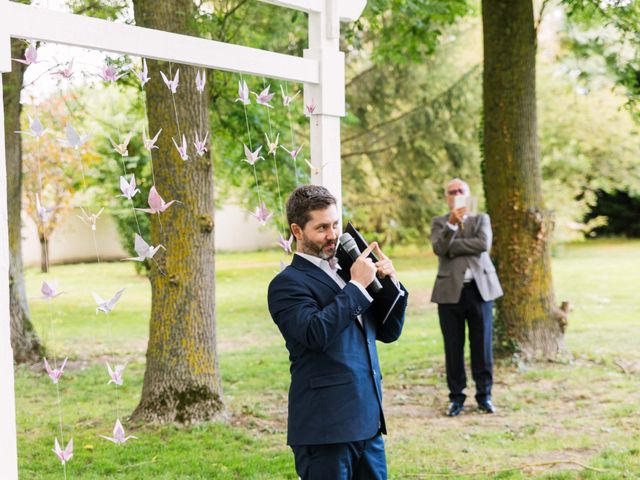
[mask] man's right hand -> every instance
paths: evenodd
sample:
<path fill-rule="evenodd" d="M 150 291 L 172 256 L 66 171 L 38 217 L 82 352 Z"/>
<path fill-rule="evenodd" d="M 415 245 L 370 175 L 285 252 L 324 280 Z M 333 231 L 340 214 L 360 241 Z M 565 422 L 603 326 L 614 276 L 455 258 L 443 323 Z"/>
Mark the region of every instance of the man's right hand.
<path fill-rule="evenodd" d="M 365 288 L 371 284 L 375 277 L 377 269 L 374 263 L 368 256 L 378 245 L 377 242 L 372 242 L 362 253 L 353 264 L 350 270 L 351 280 L 357 282 Z"/>
<path fill-rule="evenodd" d="M 454 225 L 458 224 L 458 225 L 463 223 L 464 215 L 466 212 L 466 207 L 460 207 L 460 208 L 452 210 L 448 221 L 450 224 Z"/>

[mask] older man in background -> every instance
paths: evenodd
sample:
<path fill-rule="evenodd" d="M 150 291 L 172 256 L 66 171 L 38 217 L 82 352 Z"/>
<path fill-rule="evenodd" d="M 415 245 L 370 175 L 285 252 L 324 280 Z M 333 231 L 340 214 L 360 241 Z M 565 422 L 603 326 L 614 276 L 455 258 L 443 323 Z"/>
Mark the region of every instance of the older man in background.
<path fill-rule="evenodd" d="M 446 199 L 450 210 L 448 214 L 433 219 L 431 230 L 431 242 L 434 253 L 438 256 L 439 266 L 431 301 L 438 304 L 439 319 L 444 340 L 447 382 L 450 404 L 445 415 L 452 417 L 459 415 L 464 409 L 466 381 L 464 361 L 465 326 L 468 322 L 472 374 L 476 388 L 475 398 L 480 410 L 486 413 L 495 413 L 491 397 L 493 378 L 492 328 L 493 320 L 493 300 L 501 296 L 503 292 L 493 264 L 489 256 L 492 240 L 492 230 L 489 216 L 485 214 L 472 215 L 469 210 L 470 189 L 466 182 L 456 178 L 448 182 L 445 191 Z"/>

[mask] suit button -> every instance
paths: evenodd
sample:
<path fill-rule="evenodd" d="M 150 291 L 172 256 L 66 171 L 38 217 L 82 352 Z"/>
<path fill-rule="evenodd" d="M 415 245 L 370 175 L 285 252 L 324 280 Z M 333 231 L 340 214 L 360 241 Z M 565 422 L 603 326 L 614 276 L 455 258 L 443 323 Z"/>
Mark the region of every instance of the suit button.
<path fill-rule="evenodd" d="M 355 311 L 356 315 L 359 315 L 361 313 L 361 309 L 359 306 Z"/>
<path fill-rule="evenodd" d="M 376 372 L 374 370 L 373 372 L 373 376 L 375 377 L 376 376 Z"/>

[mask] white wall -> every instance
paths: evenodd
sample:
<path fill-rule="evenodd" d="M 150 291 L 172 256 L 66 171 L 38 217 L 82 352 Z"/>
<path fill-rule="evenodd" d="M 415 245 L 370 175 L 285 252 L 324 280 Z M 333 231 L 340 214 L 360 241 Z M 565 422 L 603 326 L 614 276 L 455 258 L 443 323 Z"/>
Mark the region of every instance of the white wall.
<path fill-rule="evenodd" d="M 262 248 L 276 247 L 278 236 L 274 229 L 266 227 L 260 227 L 256 219 L 238 205 L 228 204 L 215 213 L 215 243 L 217 251 L 250 251 Z M 97 260 L 92 230 L 77 217 L 80 209 L 73 210 L 55 231 L 49 241 L 50 264 L 67 263 L 86 261 L 91 262 Z M 129 256 L 121 244 L 114 220 L 105 211 L 98 220 L 96 240 L 101 261 L 118 260 Z M 23 259 L 25 266 L 40 266 L 40 248 L 36 225 L 30 217 L 23 212 L 23 224 L 22 237 Z"/>

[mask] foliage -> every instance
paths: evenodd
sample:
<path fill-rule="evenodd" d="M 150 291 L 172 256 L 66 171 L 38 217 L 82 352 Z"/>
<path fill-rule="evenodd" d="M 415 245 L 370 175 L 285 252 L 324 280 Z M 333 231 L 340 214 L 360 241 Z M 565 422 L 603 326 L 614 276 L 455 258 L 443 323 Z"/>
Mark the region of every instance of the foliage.
<path fill-rule="evenodd" d="M 610 192 L 599 190 L 595 194 L 597 199 L 586 216 L 586 221 L 601 216 L 608 218 L 606 224 L 596 227 L 593 232 L 594 235 L 623 235 L 636 238 L 640 237 L 640 196 L 632 196 L 628 191 L 617 190 Z"/>

